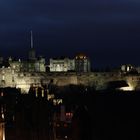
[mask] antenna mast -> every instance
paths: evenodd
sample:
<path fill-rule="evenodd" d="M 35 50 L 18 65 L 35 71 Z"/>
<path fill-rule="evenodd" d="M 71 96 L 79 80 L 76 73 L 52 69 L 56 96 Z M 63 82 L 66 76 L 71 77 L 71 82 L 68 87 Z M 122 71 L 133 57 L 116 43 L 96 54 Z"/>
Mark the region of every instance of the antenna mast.
<path fill-rule="evenodd" d="M 31 29 L 31 48 L 33 48 L 33 33 Z"/>

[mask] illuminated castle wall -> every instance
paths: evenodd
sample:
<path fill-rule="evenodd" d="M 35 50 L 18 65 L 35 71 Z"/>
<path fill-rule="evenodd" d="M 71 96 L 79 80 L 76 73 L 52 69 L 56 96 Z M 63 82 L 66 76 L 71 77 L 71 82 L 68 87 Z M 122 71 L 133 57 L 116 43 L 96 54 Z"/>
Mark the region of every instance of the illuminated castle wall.
<path fill-rule="evenodd" d="M 106 88 L 109 81 L 117 81 L 124 80 L 128 83 L 129 87 L 129 90 L 138 89 L 140 84 L 140 76 L 136 75 L 137 76 L 129 76 L 120 72 L 96 72 L 80 73 L 72 72 L 58 73 L 54 72 L 56 73 L 47 72 L 49 73 L 43 72 L 23 72 L 14 70 L 12 67 L 4 68 L 5 67 L 1 68 L 0 69 L 0 87 L 12 87 L 21 88 L 23 94 L 24 93 L 28 93 L 30 86 L 34 85 L 35 86 L 41 86 L 41 84 L 45 84 L 46 85 L 50 83 L 50 81 L 53 81 L 53 84 L 59 86 L 63 86 L 71 84 L 77 85 L 94 86 L 96 90 L 101 90 Z"/>
<path fill-rule="evenodd" d="M 52 80 L 54 85 L 61 86 L 65 86 L 70 84 L 77 85 L 93 86 L 96 90 L 100 90 L 108 88 L 107 87 L 109 82 L 114 81 L 119 81 L 123 80 L 127 82 L 128 86 L 123 88 L 125 90 L 130 90 L 139 89 L 140 82 L 140 78 L 139 74 L 128 75 L 127 73 L 133 71 L 134 68 L 130 65 L 123 65 L 120 70 L 121 71 L 111 72 L 90 72 L 90 63 L 89 58 L 84 55 L 79 55 L 75 57 L 75 61 L 73 60 L 68 59 L 58 60 L 52 59 L 51 63 L 50 64 L 50 69 L 53 71 L 47 72 L 46 71 L 46 66 L 45 59 L 41 57 L 41 58 L 37 59 L 34 51 L 31 47 L 28 60 L 24 61 L 19 60 L 17 61 L 12 60 L 10 57 L 8 61 L 9 65 L 7 66 L 2 66 L 0 69 L 0 87 L 12 87 L 21 88 L 22 93 L 28 93 L 30 87 L 33 86 L 40 86 L 43 84 L 48 85 Z M 60 62 L 65 64 L 62 64 L 58 67 L 62 69 L 56 69 L 57 65 L 61 63 Z M 69 71 L 68 73 L 68 70 L 72 70 L 71 72 Z M 66 70 L 63 68 L 66 67 Z"/>

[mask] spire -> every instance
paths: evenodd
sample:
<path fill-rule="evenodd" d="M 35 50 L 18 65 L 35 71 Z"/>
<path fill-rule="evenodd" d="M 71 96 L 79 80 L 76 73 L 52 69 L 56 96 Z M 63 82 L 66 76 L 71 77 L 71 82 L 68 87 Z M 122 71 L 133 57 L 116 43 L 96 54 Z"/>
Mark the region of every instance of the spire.
<path fill-rule="evenodd" d="M 33 33 L 31 29 L 30 33 L 31 37 L 31 43 L 30 41 L 31 45 L 30 43 L 30 48 L 28 56 L 29 60 L 35 60 L 36 58 L 36 54 L 33 44 Z"/>
<path fill-rule="evenodd" d="M 31 29 L 31 48 L 33 48 L 33 33 Z"/>

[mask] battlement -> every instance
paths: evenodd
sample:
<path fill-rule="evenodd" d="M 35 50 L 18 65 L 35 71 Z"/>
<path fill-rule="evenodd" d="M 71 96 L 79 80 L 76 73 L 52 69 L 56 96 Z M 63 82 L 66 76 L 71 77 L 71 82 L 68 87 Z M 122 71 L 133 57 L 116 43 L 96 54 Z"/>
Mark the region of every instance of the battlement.
<path fill-rule="evenodd" d="M 140 79 L 140 75 L 127 75 L 120 72 L 90 72 L 86 73 L 66 72 L 22 72 L 14 70 L 12 67 L 7 67 L 9 68 L 0 68 L 0 87 L 12 87 L 21 88 L 22 93 L 28 93 L 29 89 L 31 86 L 32 85 L 38 86 L 43 85 L 41 84 L 48 85 L 51 81 L 52 83 L 53 84 L 59 86 L 64 86 L 72 84 L 75 85 L 81 85 L 95 87 L 96 90 L 99 90 L 106 89 L 109 82 L 115 81 L 119 81 L 123 80 L 126 81 L 129 86 L 133 88 L 131 89 L 139 89 Z"/>

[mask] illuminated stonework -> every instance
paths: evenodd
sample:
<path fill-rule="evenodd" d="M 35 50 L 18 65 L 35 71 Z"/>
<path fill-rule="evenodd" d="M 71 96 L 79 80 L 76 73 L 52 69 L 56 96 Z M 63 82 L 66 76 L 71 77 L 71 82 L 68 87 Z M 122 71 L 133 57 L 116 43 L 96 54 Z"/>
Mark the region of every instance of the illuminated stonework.
<path fill-rule="evenodd" d="M 9 58 L 8 64 L 9 62 L 9 68 L 10 66 L 13 70 L 17 71 L 32 72 L 45 72 L 46 70 L 45 62 L 46 64 L 45 59 L 46 58 L 40 57 L 37 59 L 32 59 L 32 62 L 31 60 L 29 61 L 21 61 L 20 59 L 18 60 L 12 60 L 12 58 Z"/>
<path fill-rule="evenodd" d="M 61 72 L 74 71 L 75 69 L 75 63 L 74 59 L 64 58 L 60 58 L 56 59 L 54 58 L 52 59 L 51 57 L 50 62 L 50 66 L 49 64 L 50 70 L 50 72 Z"/>
<path fill-rule="evenodd" d="M 124 73 L 130 72 L 133 68 L 133 66 L 129 64 L 127 65 L 122 65 L 121 68 L 122 72 L 126 72 Z"/>
<path fill-rule="evenodd" d="M 61 87 L 69 85 L 79 85 L 90 86 L 95 88 L 95 90 L 102 90 L 106 89 L 109 82 L 112 81 L 119 81 L 123 80 L 127 82 L 128 86 L 129 87 L 120 87 L 120 89 L 125 90 L 140 90 L 140 75 L 138 74 L 128 75 L 130 74 L 126 74 L 130 72 L 135 72 L 133 67 L 130 65 L 123 65 L 120 70 L 121 71 L 111 72 L 91 72 L 90 69 L 90 62 L 89 58 L 85 55 L 83 54 L 79 54 L 73 59 L 66 58 L 56 59 L 50 59 L 50 66 L 49 64 L 50 71 L 46 73 L 46 66 L 45 59 L 42 57 L 36 58 L 35 52 L 34 51 L 32 47 L 29 54 L 29 60 L 25 61 L 20 60 L 16 61 L 14 60 L 10 57 L 8 61 L 8 65 L 6 66 L 3 65 L 0 69 L 0 87 L 13 87 L 20 88 L 22 93 L 26 94 L 27 93 L 28 93 L 31 86 L 35 86 L 48 85 L 52 82 L 52 84 Z M 42 93 L 42 96 L 44 96 L 44 93 Z"/>
<path fill-rule="evenodd" d="M 77 56 L 76 54 L 75 61 L 75 71 L 80 72 L 90 72 L 91 70 L 90 65 L 90 61 L 88 57 L 84 54 L 78 54 Z"/>
<path fill-rule="evenodd" d="M 133 87 L 123 87 L 121 88 L 120 89 L 120 90 L 125 91 L 133 91 L 134 90 Z"/>
<path fill-rule="evenodd" d="M 40 86 L 43 85 L 41 84 L 48 85 L 51 81 L 53 85 L 56 85 L 62 87 L 68 85 L 79 85 L 92 86 L 97 90 L 101 90 L 106 89 L 108 82 L 113 81 L 118 81 L 122 80 L 126 81 L 129 86 L 129 87 L 123 88 L 123 90 L 131 90 L 129 89 L 136 90 L 140 90 L 140 76 L 138 75 L 126 75 L 119 72 L 94 72 L 82 73 L 70 72 L 64 73 L 60 73 L 52 72 L 54 73 L 46 72 L 19 72 L 10 67 L 6 68 L 0 68 L 0 87 L 13 87 L 20 88 L 23 94 L 24 93 L 28 93 L 30 87 L 33 86 Z"/>
<path fill-rule="evenodd" d="M 87 56 L 82 54 L 78 54 L 77 56 L 76 54 L 76 57 L 72 59 L 66 58 L 59 58 L 55 59 L 57 58 L 52 59 L 51 57 L 50 62 L 49 69 L 50 67 L 50 72 L 66 72 L 70 71 L 81 72 L 89 72 L 91 71 L 90 68 L 91 70 L 90 65 L 90 61 L 88 57 Z"/>

